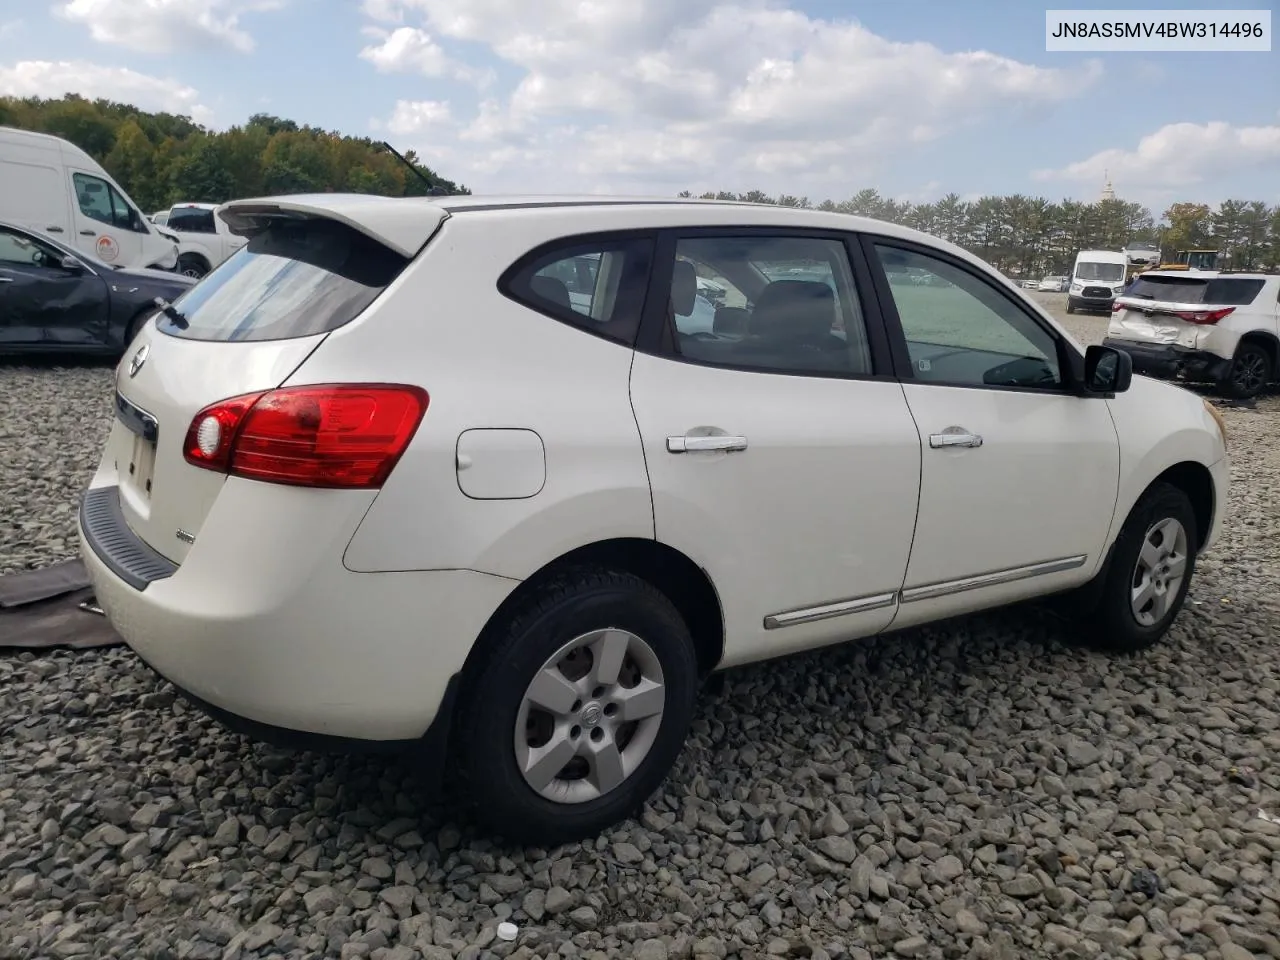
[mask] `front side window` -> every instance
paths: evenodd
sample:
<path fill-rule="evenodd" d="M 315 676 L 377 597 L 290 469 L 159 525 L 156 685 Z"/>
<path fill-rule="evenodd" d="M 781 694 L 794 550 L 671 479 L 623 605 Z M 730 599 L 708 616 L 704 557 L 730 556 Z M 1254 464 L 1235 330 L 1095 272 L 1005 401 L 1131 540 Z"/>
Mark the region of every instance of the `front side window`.
<path fill-rule="evenodd" d="M 16 231 L 0 228 L 0 265 L 23 267 L 37 267 L 49 269 L 60 269 L 64 254 L 54 248 Z"/>
<path fill-rule="evenodd" d="M 759 235 L 685 237 L 677 240 L 668 305 L 669 330 L 663 340 L 664 350 L 683 359 L 704 364 L 791 374 L 868 376 L 872 373 L 871 355 L 860 305 L 844 243 L 836 239 Z"/>
<path fill-rule="evenodd" d="M 635 343 L 652 255 L 652 241 L 648 238 L 598 240 L 572 240 L 542 251 L 516 268 L 502 282 L 503 293 L 544 314 L 595 334 L 629 344 Z"/>
<path fill-rule="evenodd" d="M 140 215 L 136 214 L 118 190 L 99 177 L 77 172 L 72 175 L 79 208 L 82 214 L 92 219 L 120 229 L 143 233 L 147 232 Z"/>
<path fill-rule="evenodd" d="M 875 251 L 886 274 L 907 345 L 915 380 L 957 385 L 1056 388 L 1062 383 L 1055 338 L 1005 294 L 976 275 L 945 260 L 902 248 L 876 243 Z"/>

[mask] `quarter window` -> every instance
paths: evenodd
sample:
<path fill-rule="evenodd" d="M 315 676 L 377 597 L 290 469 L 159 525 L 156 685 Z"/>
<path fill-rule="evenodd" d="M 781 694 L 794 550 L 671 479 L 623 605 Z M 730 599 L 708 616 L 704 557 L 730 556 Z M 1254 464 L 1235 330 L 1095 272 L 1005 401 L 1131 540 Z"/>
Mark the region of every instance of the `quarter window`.
<path fill-rule="evenodd" d="M 1056 341 L 1053 336 L 1002 292 L 970 272 L 942 259 L 879 243 L 874 247 L 885 271 L 904 334 L 915 380 L 959 385 L 1052 388 L 1062 384 Z"/>
<path fill-rule="evenodd" d="M 668 353 L 690 361 L 712 365 L 794 374 L 866 376 L 873 372 L 866 330 L 844 243 L 836 239 L 742 235 L 687 237 L 677 240 L 671 287 L 668 296 L 668 328 L 662 344 Z"/>
<path fill-rule="evenodd" d="M 542 251 L 530 260 L 518 266 L 503 283 L 504 292 L 514 299 L 540 312 L 584 330 L 631 345 L 635 342 L 652 256 L 652 241 L 646 237 L 604 241 L 571 241 L 562 246 Z"/>
<path fill-rule="evenodd" d="M 106 181 L 98 177 L 81 173 L 73 173 L 73 181 L 79 208 L 82 214 L 92 219 L 120 229 L 138 232 L 147 232 L 139 217 L 120 193 Z"/>

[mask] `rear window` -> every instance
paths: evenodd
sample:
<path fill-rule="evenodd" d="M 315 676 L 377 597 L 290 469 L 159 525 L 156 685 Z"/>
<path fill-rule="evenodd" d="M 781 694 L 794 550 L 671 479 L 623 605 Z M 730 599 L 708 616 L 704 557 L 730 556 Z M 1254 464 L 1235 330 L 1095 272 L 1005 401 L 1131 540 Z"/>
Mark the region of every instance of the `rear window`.
<path fill-rule="evenodd" d="M 1213 278 L 1209 279 L 1185 277 L 1139 275 L 1127 296 L 1166 302 L 1243 306 L 1251 304 L 1263 287 L 1265 280 L 1254 278 Z"/>
<path fill-rule="evenodd" d="M 370 305 L 405 268 L 409 260 L 347 226 L 332 221 L 316 219 L 278 222 L 250 239 L 248 243 L 174 303 L 187 325 L 161 313 L 158 329 L 177 338 L 211 341 L 262 341 L 298 338 L 331 331 L 351 321 Z"/>
<path fill-rule="evenodd" d="M 213 210 L 198 208 L 174 208 L 169 213 L 167 225 L 172 229 L 185 232 L 210 233 L 216 233 L 216 227 Z"/>

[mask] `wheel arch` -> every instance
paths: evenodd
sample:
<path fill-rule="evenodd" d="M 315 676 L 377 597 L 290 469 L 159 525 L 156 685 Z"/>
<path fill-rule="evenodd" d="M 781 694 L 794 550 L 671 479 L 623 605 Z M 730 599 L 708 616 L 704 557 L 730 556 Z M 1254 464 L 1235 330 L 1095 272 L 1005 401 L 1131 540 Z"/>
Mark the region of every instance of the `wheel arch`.
<path fill-rule="evenodd" d="M 1267 351 L 1271 364 L 1272 379 L 1280 369 L 1280 339 L 1268 331 L 1254 330 L 1240 336 L 1240 344 L 1249 343 L 1257 344 Z"/>
<path fill-rule="evenodd" d="M 1168 467 L 1145 488 L 1135 503 L 1139 502 L 1157 483 L 1166 483 L 1182 491 L 1190 500 L 1196 521 L 1196 545 L 1198 551 L 1211 529 L 1217 507 L 1213 479 L 1208 467 L 1197 461 L 1186 460 Z"/>
<path fill-rule="evenodd" d="M 462 677 L 470 675 L 484 655 L 484 637 L 497 625 L 502 623 L 541 586 L 567 568 L 577 566 L 595 566 L 630 573 L 649 583 L 667 597 L 685 620 L 693 639 L 700 674 L 703 679 L 714 670 L 722 659 L 724 650 L 724 620 L 719 596 L 708 574 L 683 553 L 664 543 L 649 539 L 620 537 L 603 540 L 577 547 L 546 563 L 511 592 L 490 617 L 463 665 Z"/>

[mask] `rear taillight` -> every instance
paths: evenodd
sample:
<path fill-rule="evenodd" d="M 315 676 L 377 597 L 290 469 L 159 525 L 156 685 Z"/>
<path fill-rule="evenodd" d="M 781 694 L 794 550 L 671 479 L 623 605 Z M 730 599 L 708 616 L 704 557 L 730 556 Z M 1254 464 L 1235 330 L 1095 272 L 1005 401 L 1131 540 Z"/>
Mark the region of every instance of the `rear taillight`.
<path fill-rule="evenodd" d="M 1235 307 L 1226 307 L 1211 310 L 1199 311 L 1159 311 L 1164 315 L 1176 317 L 1186 322 L 1202 325 L 1210 325 L 1215 324 L 1233 312 Z M 1112 308 L 1113 313 L 1131 308 L 1130 304 L 1115 302 Z"/>
<path fill-rule="evenodd" d="M 300 386 L 232 397 L 205 408 L 194 417 L 184 443 L 184 459 L 195 466 L 265 482 L 325 488 L 380 488 L 409 444 L 430 402 L 426 391 L 414 386 L 376 384 Z"/>
<path fill-rule="evenodd" d="M 1228 307 L 1204 311 L 1184 311 L 1173 313 L 1179 318 L 1189 323 L 1207 325 L 1215 324 L 1233 312 L 1235 307 Z"/>

